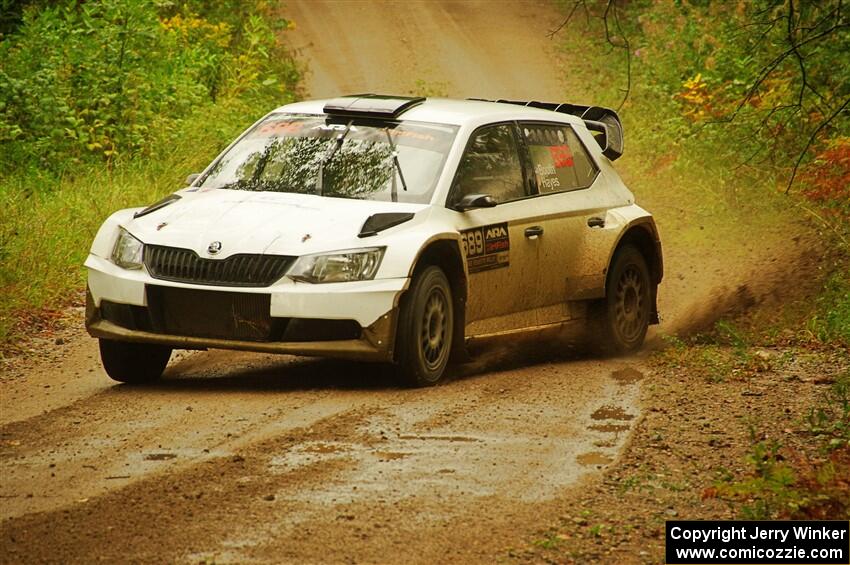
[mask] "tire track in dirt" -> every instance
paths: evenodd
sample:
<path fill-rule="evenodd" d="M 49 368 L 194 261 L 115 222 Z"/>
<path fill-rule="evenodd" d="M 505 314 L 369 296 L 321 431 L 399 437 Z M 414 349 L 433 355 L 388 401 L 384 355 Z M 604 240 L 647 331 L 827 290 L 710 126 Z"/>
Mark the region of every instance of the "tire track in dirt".
<path fill-rule="evenodd" d="M 176 453 L 179 459 L 150 462 L 168 468 L 149 472 L 136 465 L 130 469 L 140 477 L 116 489 L 4 521 L 1 532 L 4 548 L 2 561 L 15 562 L 21 557 L 86 563 L 97 558 L 178 561 L 214 558 L 217 562 L 276 561 L 339 561 L 344 556 L 359 561 L 377 561 L 384 550 L 393 551 L 415 544 L 417 555 L 410 562 L 430 562 L 445 558 L 447 550 L 478 559 L 487 548 L 469 542 L 486 531 L 509 540 L 519 518 L 530 524 L 540 509 L 554 504 L 564 487 L 593 471 L 595 463 L 578 464 L 581 454 L 607 452 L 606 461 L 615 459 L 619 446 L 617 432 L 585 430 L 600 421 L 592 414 L 604 405 L 588 398 L 602 391 L 606 402 L 632 411 L 638 384 L 609 378 L 600 384 L 594 374 L 610 362 L 552 360 L 515 370 L 512 359 L 428 392 L 391 389 L 378 380 L 374 389 L 346 389 L 334 378 L 320 401 L 313 391 L 288 390 L 281 400 L 284 407 L 210 450 L 207 457 L 195 457 L 183 450 L 164 449 L 159 452 Z M 36 441 L 46 431 L 43 449 L 59 438 L 51 414 L 31 420 L 28 433 L 7 425 L 1 432 Z M 140 443 L 159 441 L 132 433 L 133 446 L 124 448 L 124 455 L 138 456 Z M 233 378 L 275 378 L 271 366 L 255 375 L 235 369 Z M 168 386 L 132 390 L 141 393 L 141 400 L 155 400 Z M 67 409 L 85 412 L 88 403 L 102 408 L 101 398 L 92 398 Z M 331 362 L 306 362 L 325 372 L 333 369 Z M 26 463 L 37 467 L 45 462 L 23 453 Z M 310 414 L 299 419 L 298 402 L 305 402 Z M 173 432 L 191 437 L 191 425 Z M 172 427 L 172 422 L 156 418 L 156 426 Z M 79 488 L 57 476 L 69 492 Z M 283 375 L 294 372 L 286 366 Z"/>

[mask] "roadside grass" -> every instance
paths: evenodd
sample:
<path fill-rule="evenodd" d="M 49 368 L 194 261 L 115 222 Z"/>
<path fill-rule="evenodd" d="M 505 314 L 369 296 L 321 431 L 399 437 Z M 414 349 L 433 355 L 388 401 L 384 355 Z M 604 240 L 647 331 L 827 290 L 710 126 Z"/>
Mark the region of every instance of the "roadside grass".
<path fill-rule="evenodd" d="M 448 92 L 449 86 L 447 82 L 441 81 L 431 81 L 420 78 L 415 81 L 414 86 L 409 92 L 409 95 L 427 97 L 448 97 Z"/>
<path fill-rule="evenodd" d="M 850 448 L 850 370 L 838 378 L 828 391 L 824 395 L 822 401 L 816 406 L 812 408 L 806 419 L 808 430 L 820 447 L 824 450 Z"/>
<path fill-rule="evenodd" d="M 33 325 L 48 323 L 57 316 L 57 311 L 80 300 L 84 283 L 84 262 L 90 244 L 100 225 L 112 212 L 123 208 L 147 205 L 184 186 L 186 175 L 199 171 L 242 130 L 275 105 L 286 104 L 287 100 L 236 100 L 203 109 L 183 121 L 180 135 L 161 141 L 150 150 L 151 156 L 116 162 L 110 166 L 93 164 L 82 165 L 55 180 L 32 173 L 0 179 L 0 329 L 0 351 L 14 352 L 22 338 L 32 333 Z"/>
<path fill-rule="evenodd" d="M 83 262 L 99 224 L 117 209 L 146 205 L 183 186 L 187 174 L 199 171 L 239 132 L 270 109 L 293 100 L 301 71 L 283 42 L 283 34 L 294 25 L 276 13 L 276 6 L 261 0 L 224 0 L 214 3 L 185 0 L 174 2 L 100 0 L 80 6 L 71 0 L 37 4 L 5 22 L 0 39 L 0 107 L 0 315 L 0 354 L 22 348 L 24 338 L 43 330 L 62 317 L 63 308 L 80 300 L 84 286 Z"/>
<path fill-rule="evenodd" d="M 806 329 L 817 339 L 824 342 L 835 341 L 842 342 L 850 347 L 850 261 L 845 260 L 841 269 L 836 271 L 826 280 L 823 293 L 819 296 L 816 302 L 816 312 L 808 321 Z"/>

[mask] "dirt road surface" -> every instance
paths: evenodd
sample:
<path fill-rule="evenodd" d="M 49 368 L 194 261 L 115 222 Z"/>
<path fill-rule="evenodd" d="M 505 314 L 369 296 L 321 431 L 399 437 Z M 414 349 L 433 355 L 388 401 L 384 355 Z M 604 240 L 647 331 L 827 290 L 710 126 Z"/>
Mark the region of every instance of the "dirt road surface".
<path fill-rule="evenodd" d="M 616 458 L 642 415 L 638 400 L 643 367 L 640 357 L 610 360 L 566 356 L 532 344 L 494 353 L 454 372 L 448 383 L 429 390 L 402 390 L 374 367 L 329 361 L 214 351 L 174 357 L 163 381 L 150 387 L 128 387 L 109 381 L 98 364 L 96 345 L 78 326 L 51 340 L 35 341 L 30 355 L 5 364 L 0 391 L 0 562 L 295 562 L 491 562 L 572 503 L 572 497 Z M 306 1 L 287 3 L 281 10 L 298 25 L 291 41 L 309 67 L 306 89 L 313 97 L 361 91 L 409 92 L 424 85 L 454 96 L 519 97 L 559 100 L 580 87 L 563 81 L 568 68 L 545 33 L 559 23 L 560 14 L 549 3 L 432 1 L 375 3 Z M 695 250 L 680 249 L 666 241 L 668 279 L 660 297 L 668 331 L 691 324 L 692 306 L 719 286 L 735 289 L 734 278 L 747 279 L 748 269 L 735 273 L 724 250 L 694 259 Z M 665 213 L 676 212 L 673 206 L 659 209 L 662 231 Z"/>

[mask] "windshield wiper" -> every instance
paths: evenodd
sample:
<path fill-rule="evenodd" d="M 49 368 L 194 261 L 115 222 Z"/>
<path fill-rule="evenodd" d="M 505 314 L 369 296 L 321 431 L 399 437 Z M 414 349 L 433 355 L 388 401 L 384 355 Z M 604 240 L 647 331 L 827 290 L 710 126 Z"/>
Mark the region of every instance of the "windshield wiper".
<path fill-rule="evenodd" d="M 397 148 L 391 137 L 389 130 L 389 128 L 385 128 L 386 136 L 392 152 L 392 159 L 394 167 L 397 171 L 402 183 L 403 190 L 407 192 L 407 186 L 400 163 L 398 159 L 398 153 Z M 397 202 L 397 185 L 395 171 L 392 176 L 391 187 L 391 198 L 392 202 Z"/>
<path fill-rule="evenodd" d="M 325 165 L 332 159 L 341 147 L 352 126 L 353 121 L 349 121 L 344 131 L 337 136 L 335 140 L 335 144 L 327 156 L 320 161 L 316 184 L 316 195 L 323 196 L 323 173 Z"/>

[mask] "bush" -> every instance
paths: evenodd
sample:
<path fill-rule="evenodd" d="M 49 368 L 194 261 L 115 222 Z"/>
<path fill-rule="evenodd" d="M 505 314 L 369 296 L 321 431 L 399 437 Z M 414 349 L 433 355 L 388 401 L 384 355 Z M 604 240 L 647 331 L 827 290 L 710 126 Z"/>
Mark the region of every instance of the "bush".
<path fill-rule="evenodd" d="M 0 58 L 5 62 L 0 72 L 0 149 L 6 157 L 0 174 L 20 174 L 21 169 L 46 170 L 59 175 L 72 173 L 74 166 L 99 159 L 111 162 L 120 156 L 152 156 L 152 142 L 176 135 L 182 118 L 193 113 L 199 107 L 224 99 L 250 96 L 283 97 L 289 76 L 279 76 L 275 35 L 268 19 L 259 11 L 236 23 L 209 20 L 193 12 L 193 3 L 163 6 L 150 0 L 103 0 L 83 3 L 67 0 L 49 8 L 26 10 L 20 28 L 0 44 Z"/>
<path fill-rule="evenodd" d="M 235 135 L 272 108 L 292 100 L 299 72 L 279 38 L 290 23 L 275 17 L 274 6 L 261 0 L 223 0 L 219 2 L 146 0 L 101 0 L 82 2 L 63 0 L 53 3 L 34 1 L 16 17 L 4 19 L 0 39 L 0 264 L 0 351 L 10 348 L 17 334 L 31 332 L 33 319 L 78 300 L 83 285 L 86 251 L 100 223 L 115 209 L 147 204 L 181 187 L 186 175 L 204 167 Z"/>

